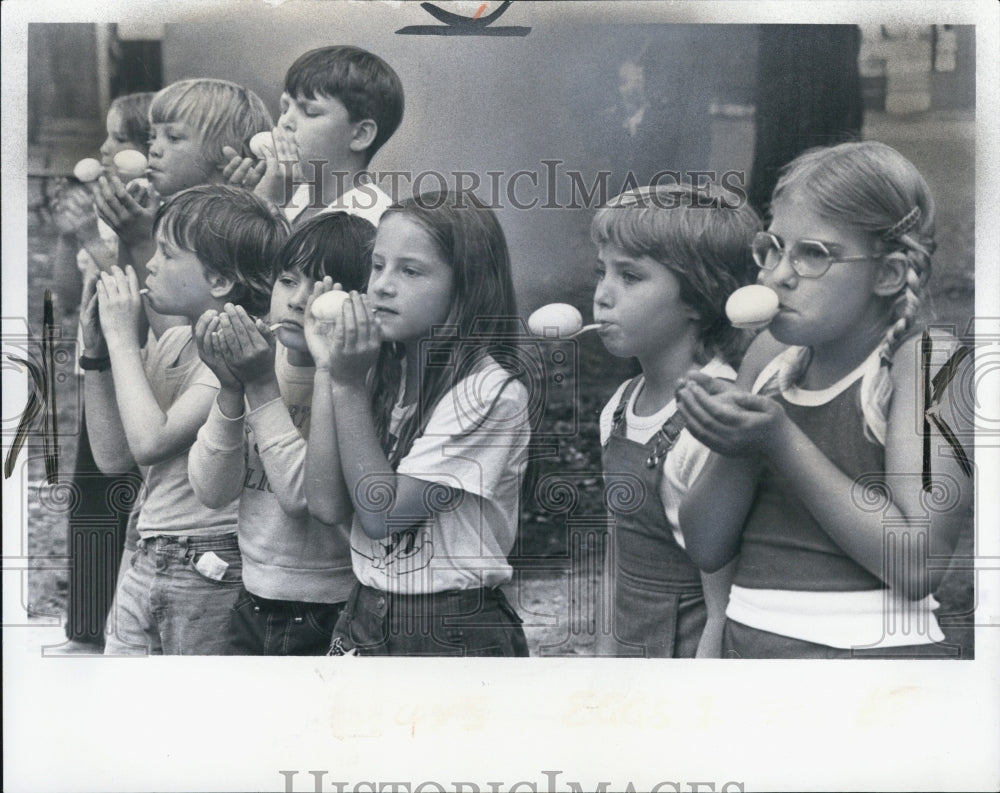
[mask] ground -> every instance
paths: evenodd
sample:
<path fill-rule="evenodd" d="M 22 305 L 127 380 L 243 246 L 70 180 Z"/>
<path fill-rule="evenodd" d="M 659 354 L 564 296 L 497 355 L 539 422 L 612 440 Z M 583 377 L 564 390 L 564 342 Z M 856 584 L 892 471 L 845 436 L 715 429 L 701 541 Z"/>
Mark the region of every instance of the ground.
<path fill-rule="evenodd" d="M 596 339 L 584 337 L 579 346 L 580 364 L 577 379 L 547 383 L 552 400 L 547 420 L 566 433 L 539 467 L 539 478 L 561 471 L 573 491 L 559 509 L 545 511 L 526 505 L 515 555 L 516 577 L 509 591 L 516 608 L 524 616 L 532 655 L 588 655 L 593 647 L 596 625 L 584 605 L 594 590 L 601 558 L 603 512 L 597 422 L 599 410 L 628 371 L 627 364 L 610 360 Z M 974 215 L 973 116 L 969 113 L 925 113 L 906 117 L 873 112 L 866 121 L 865 135 L 898 147 L 917 164 L 931 186 L 938 205 L 938 249 L 931 291 L 938 321 L 963 334 L 972 318 L 974 289 L 973 219 Z M 58 624 L 64 612 L 68 585 L 66 572 L 67 526 L 65 513 L 58 510 L 58 490 L 42 485 L 41 441 L 36 434 L 29 443 L 28 543 L 31 571 L 22 592 L 30 615 L 37 621 Z M 950 568 L 937 592 L 944 632 L 966 658 L 973 656 L 973 573 L 969 570 L 974 548 L 973 522 L 969 520 Z M 33 329 L 38 333 L 42 291 L 61 288 L 52 270 L 53 230 L 43 211 L 32 213 L 29 223 L 29 294 Z M 713 130 L 713 151 L 747 150 L 748 121 L 718 119 Z M 59 387 L 59 425 L 65 430 L 76 426 L 75 378 L 69 377 Z M 71 302 L 65 298 L 56 311 L 64 339 L 74 339 L 76 314 Z M 590 213 L 581 212 L 578 238 L 568 242 L 579 255 L 592 256 L 587 230 Z M 61 471 L 70 472 L 75 454 L 75 435 L 69 430 L 60 439 Z M 589 285 L 581 284 L 566 300 L 584 308 L 589 305 Z"/>

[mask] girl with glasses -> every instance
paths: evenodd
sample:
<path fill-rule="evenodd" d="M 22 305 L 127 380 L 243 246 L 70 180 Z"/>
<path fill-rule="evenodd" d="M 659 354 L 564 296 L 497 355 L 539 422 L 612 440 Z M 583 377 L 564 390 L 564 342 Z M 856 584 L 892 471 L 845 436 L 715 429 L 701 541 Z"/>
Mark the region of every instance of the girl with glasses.
<path fill-rule="evenodd" d="M 678 407 L 691 433 L 714 451 L 681 508 L 680 521 L 689 554 L 704 571 L 717 570 L 738 556 L 723 637 L 724 657 L 918 657 L 947 655 L 932 594 L 953 550 L 972 496 L 969 459 L 960 439 L 971 439 L 971 413 L 955 386 L 966 381 L 968 358 L 950 337 L 922 332 L 921 320 L 934 245 L 934 204 L 925 181 L 909 161 L 885 144 L 862 141 L 804 153 L 787 167 L 774 191 L 770 229 L 756 235 L 752 247 L 760 282 L 778 293 L 779 312 L 747 352 L 735 385 L 691 371 L 678 389 Z"/>

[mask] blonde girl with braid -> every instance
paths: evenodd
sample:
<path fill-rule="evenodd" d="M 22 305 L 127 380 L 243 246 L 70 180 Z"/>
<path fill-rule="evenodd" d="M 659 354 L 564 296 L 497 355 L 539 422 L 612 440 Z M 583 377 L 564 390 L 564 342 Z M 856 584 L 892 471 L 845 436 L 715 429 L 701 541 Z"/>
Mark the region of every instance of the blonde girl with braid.
<path fill-rule="evenodd" d="M 704 571 L 716 571 L 736 559 L 723 636 L 723 657 L 753 658 L 946 657 L 953 654 L 935 618 L 933 592 L 952 552 L 972 498 L 971 463 L 960 439 L 971 439 L 971 408 L 960 400 L 958 384 L 967 382 L 969 357 L 949 336 L 925 332 L 926 289 L 934 246 L 935 205 L 924 179 L 906 157 L 878 142 L 855 142 L 807 152 L 788 165 L 773 193 L 771 225 L 753 239 L 759 282 L 777 292 L 780 311 L 747 351 L 735 385 L 690 371 L 677 390 L 678 408 L 690 432 L 713 451 L 681 507 L 680 522 L 689 555 Z"/>

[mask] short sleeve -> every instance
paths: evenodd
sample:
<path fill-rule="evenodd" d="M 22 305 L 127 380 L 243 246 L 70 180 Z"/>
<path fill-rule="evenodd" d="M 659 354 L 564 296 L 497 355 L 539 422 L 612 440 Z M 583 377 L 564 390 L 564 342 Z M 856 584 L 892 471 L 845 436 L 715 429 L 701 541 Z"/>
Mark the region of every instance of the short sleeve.
<path fill-rule="evenodd" d="M 415 440 L 408 454 L 400 462 L 397 472 L 426 481 L 437 482 L 489 499 L 494 497 L 503 481 L 511 476 L 519 476 L 530 438 L 527 389 L 497 364 L 460 381 L 436 406 L 423 434 Z"/>

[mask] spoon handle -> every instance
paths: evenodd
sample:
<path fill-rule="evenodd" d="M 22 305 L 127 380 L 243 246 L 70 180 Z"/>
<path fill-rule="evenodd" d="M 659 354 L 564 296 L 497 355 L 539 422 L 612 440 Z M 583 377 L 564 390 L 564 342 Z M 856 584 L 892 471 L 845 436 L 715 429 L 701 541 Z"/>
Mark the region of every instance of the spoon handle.
<path fill-rule="evenodd" d="M 565 338 L 569 339 L 573 339 L 586 332 L 597 329 L 601 326 L 600 323 L 593 323 L 595 324 L 586 325 L 579 330 Z"/>

